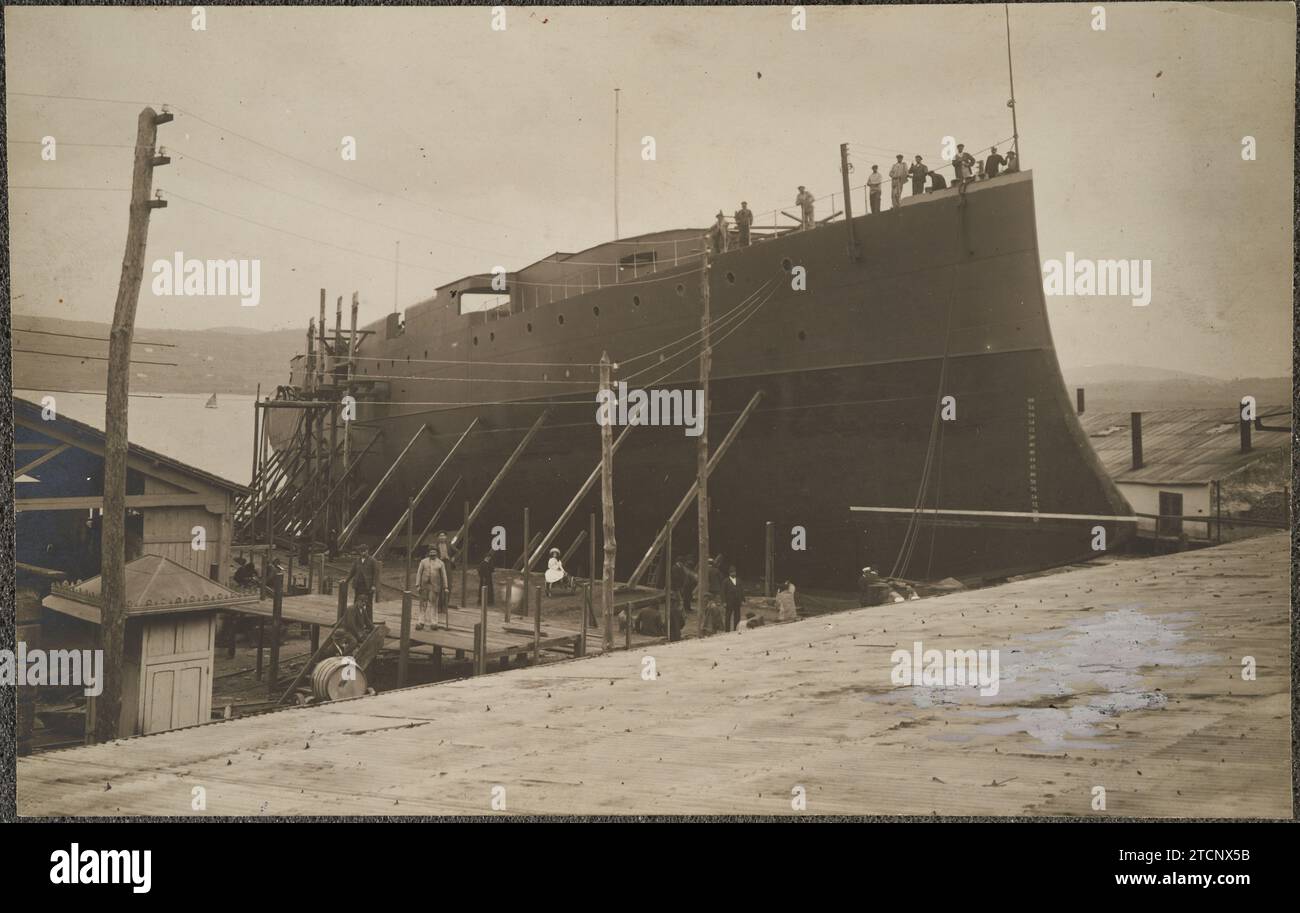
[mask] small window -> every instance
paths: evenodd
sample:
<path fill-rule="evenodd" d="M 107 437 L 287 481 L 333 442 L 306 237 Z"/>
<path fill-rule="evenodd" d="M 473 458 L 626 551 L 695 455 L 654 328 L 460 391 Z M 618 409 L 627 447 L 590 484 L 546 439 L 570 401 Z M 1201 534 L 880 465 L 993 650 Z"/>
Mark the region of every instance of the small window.
<path fill-rule="evenodd" d="M 460 314 L 464 314 L 497 310 L 508 310 L 510 301 L 509 292 L 483 291 L 465 291 L 458 296 Z"/>
<path fill-rule="evenodd" d="M 557 321 L 559 325 L 563 325 L 565 321 L 564 314 L 557 315 Z"/>
<path fill-rule="evenodd" d="M 473 338 L 473 345 L 477 346 L 479 343 L 479 339 L 476 335 Z"/>
<path fill-rule="evenodd" d="M 806 332 L 803 330 L 799 330 L 797 336 L 800 341 L 806 341 Z"/>
<path fill-rule="evenodd" d="M 641 303 L 641 299 L 638 295 L 634 295 L 632 300 L 634 307 L 639 307 Z"/>
<path fill-rule="evenodd" d="M 599 306 L 593 306 L 592 310 L 593 316 L 598 317 L 600 316 L 600 310 Z"/>
<path fill-rule="evenodd" d="M 530 334 L 533 330 L 533 326 L 530 322 L 526 324 L 526 331 Z"/>
<path fill-rule="evenodd" d="M 789 272 L 791 271 L 793 266 L 792 261 L 788 258 L 784 258 L 782 261 L 782 267 L 784 271 Z"/>
<path fill-rule="evenodd" d="M 684 285 L 680 283 L 676 285 L 676 293 L 680 296 L 684 296 L 684 292 L 685 290 Z"/>
<path fill-rule="evenodd" d="M 736 280 L 735 273 L 728 271 L 726 275 L 727 282 L 730 284 L 734 284 Z"/>

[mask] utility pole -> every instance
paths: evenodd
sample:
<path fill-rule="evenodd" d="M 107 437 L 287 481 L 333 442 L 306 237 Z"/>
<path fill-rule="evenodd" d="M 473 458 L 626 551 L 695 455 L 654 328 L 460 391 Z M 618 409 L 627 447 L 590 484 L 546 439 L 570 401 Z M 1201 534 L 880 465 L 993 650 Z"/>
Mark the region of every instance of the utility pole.
<path fill-rule="evenodd" d="M 151 199 L 153 168 L 170 163 L 170 158 L 154 154 L 158 126 L 174 119 L 169 112 L 158 113 L 146 106 L 138 117 L 128 231 L 109 344 L 109 361 L 107 366 L 101 557 L 101 621 L 98 641 L 104 657 L 104 687 L 96 702 L 93 742 L 108 742 L 118 737 L 122 697 L 126 611 L 125 576 L 125 511 L 128 439 L 128 406 L 131 350 L 151 209 L 166 207 L 166 201 Z"/>
<path fill-rule="evenodd" d="M 849 177 L 852 167 L 848 159 L 848 143 L 843 143 L 840 147 L 841 167 L 844 198 L 844 209 L 846 222 L 848 250 L 851 260 L 860 260 L 861 256 L 856 240 L 854 229 Z"/>
<path fill-rule="evenodd" d="M 697 621 L 697 636 L 703 636 L 703 625 L 708 592 L 709 572 L 709 505 L 707 485 L 708 479 L 708 418 L 711 411 L 709 379 L 711 370 L 710 323 L 710 275 L 711 265 L 709 239 L 706 234 L 702 237 L 703 247 L 701 274 L 702 330 L 700 361 L 700 380 L 703 403 L 701 423 L 702 430 L 697 440 L 698 578 L 697 585 L 697 606 L 699 613 Z"/>
<path fill-rule="evenodd" d="M 601 480 L 604 550 L 602 589 L 602 606 L 604 625 L 603 649 L 607 654 L 613 648 L 613 631 L 614 575 L 616 555 L 613 479 L 612 415 L 613 403 L 607 399 L 607 414 L 601 428 Z M 607 391 L 607 396 L 612 396 L 611 375 L 611 364 L 607 352 L 603 352 L 600 362 L 600 389 Z"/>

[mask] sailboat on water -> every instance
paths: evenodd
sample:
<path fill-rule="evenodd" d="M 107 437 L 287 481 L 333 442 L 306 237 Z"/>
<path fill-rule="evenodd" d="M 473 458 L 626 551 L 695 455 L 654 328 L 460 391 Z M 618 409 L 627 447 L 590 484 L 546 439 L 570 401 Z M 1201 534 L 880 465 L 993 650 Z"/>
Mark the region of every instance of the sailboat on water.
<path fill-rule="evenodd" d="M 205 404 L 205 408 L 214 409 L 218 408 L 217 397 L 214 392 L 210 397 Z"/>

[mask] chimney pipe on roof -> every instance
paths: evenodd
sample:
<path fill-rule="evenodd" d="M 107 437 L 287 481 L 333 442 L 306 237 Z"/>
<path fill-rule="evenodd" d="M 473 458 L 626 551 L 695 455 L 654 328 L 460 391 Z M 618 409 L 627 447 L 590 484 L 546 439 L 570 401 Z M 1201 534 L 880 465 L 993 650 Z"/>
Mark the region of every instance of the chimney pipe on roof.
<path fill-rule="evenodd" d="M 1141 469 L 1143 465 L 1142 438 L 1142 412 L 1131 412 L 1132 469 Z"/>
<path fill-rule="evenodd" d="M 1083 386 L 1076 389 L 1076 396 L 1077 414 L 1082 415 L 1085 410 L 1085 394 Z"/>

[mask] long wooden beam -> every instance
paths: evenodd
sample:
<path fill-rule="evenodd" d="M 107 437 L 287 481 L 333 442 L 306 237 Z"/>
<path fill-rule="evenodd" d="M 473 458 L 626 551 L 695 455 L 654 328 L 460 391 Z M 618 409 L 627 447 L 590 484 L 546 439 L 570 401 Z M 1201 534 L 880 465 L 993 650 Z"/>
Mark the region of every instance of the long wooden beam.
<path fill-rule="evenodd" d="M 375 560 L 380 560 L 389 543 L 401 528 L 406 525 L 408 517 L 414 512 L 415 507 L 419 505 L 442 471 L 447 465 L 460 447 L 478 424 L 479 419 L 475 417 L 462 433 L 458 439 L 412 500 L 374 552 Z"/>
<path fill-rule="evenodd" d="M 83 496 L 81 497 L 58 497 L 19 498 L 14 501 L 16 512 L 38 511 L 103 509 L 103 496 Z M 213 513 L 222 513 L 211 500 L 200 493 L 188 493 L 186 494 L 158 494 L 127 496 L 125 506 L 129 508 L 138 508 L 203 506 Z"/>
<path fill-rule="evenodd" d="M 502 481 L 511 470 L 550 414 L 550 409 L 546 408 L 536 419 L 492 481 L 469 514 L 466 526 L 452 539 L 450 544 L 453 548 L 467 533 L 468 526 L 474 522 Z"/>
<path fill-rule="evenodd" d="M 14 477 L 16 478 L 25 474 L 35 469 L 69 449 L 70 445 L 65 443 L 56 447 L 50 451 L 15 470 Z"/>
<path fill-rule="evenodd" d="M 528 567 L 532 567 L 576 509 L 581 500 L 591 491 L 601 474 L 602 463 L 599 459 L 595 467 L 558 519 L 533 552 L 528 563 Z M 614 454 L 636 425 L 626 425 L 611 445 L 611 455 Z"/>
<path fill-rule="evenodd" d="M 421 543 L 439 518 L 463 480 L 463 476 L 457 478 L 419 535 L 413 540 L 416 544 Z"/>
<path fill-rule="evenodd" d="M 341 550 L 350 539 L 358 527 L 379 493 L 385 486 L 405 457 L 410 451 L 422 434 L 429 430 L 427 424 L 422 424 L 399 454 L 345 528 L 339 536 L 338 546 Z"/>
<path fill-rule="evenodd" d="M 687 511 L 696 498 L 698 491 L 698 480 L 693 482 L 669 518 L 665 527 L 659 532 L 642 559 L 629 577 L 628 586 L 636 585 L 649 567 L 654 557 L 663 546 L 668 533 Z M 763 396 L 762 391 L 756 391 L 748 403 L 709 458 L 706 471 L 711 475 Z"/>

